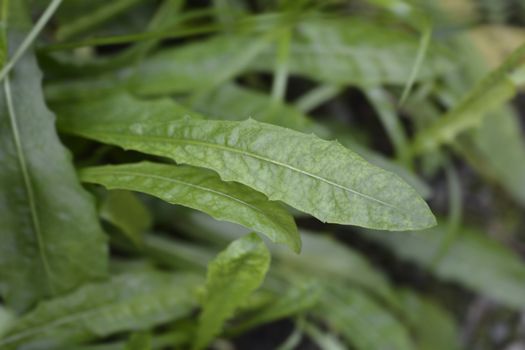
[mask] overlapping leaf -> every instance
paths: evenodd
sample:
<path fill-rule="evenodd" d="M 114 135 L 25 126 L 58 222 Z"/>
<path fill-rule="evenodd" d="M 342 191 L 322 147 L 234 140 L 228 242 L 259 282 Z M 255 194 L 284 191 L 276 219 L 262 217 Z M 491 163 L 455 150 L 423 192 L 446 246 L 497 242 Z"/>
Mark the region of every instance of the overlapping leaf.
<path fill-rule="evenodd" d="M 63 131 L 142 152 L 171 158 L 178 162 L 213 169 L 226 181 L 237 181 L 264 193 L 271 200 L 280 200 L 327 222 L 356 225 L 393 230 L 425 228 L 434 225 L 434 218 L 426 204 L 414 190 L 396 176 L 372 165 L 338 143 L 326 141 L 313 136 L 252 120 L 241 122 L 203 120 L 187 117 L 192 113 L 175 104 L 169 109 L 143 115 L 139 112 L 118 113 L 118 107 L 95 114 L 84 113 L 83 109 L 92 110 L 89 102 L 66 105 L 56 105 L 60 119 L 60 125 Z"/>
<path fill-rule="evenodd" d="M 136 164 L 94 167 L 83 169 L 80 176 L 83 181 L 100 184 L 110 189 L 124 189 L 142 192 L 156 196 L 170 203 L 182 205 L 202 211 L 219 220 L 224 220 L 240 224 L 248 228 L 265 234 L 277 243 L 285 243 L 297 253 L 300 249 L 300 238 L 292 216 L 278 203 L 268 201 L 265 196 L 241 184 L 224 182 L 213 172 L 203 169 L 193 167 L 157 164 L 146 162 Z"/>

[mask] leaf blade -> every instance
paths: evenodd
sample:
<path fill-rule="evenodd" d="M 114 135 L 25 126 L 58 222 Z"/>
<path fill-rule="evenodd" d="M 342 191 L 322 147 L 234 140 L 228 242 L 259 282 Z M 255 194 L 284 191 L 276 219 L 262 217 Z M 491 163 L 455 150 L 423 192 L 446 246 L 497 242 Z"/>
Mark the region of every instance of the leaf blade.
<path fill-rule="evenodd" d="M 85 168 L 80 172 L 80 176 L 83 181 L 97 183 L 111 189 L 124 189 L 143 192 L 153 195 L 170 203 L 181 205 L 202 211 L 219 220 L 230 221 L 265 234 L 277 243 L 283 243 L 289 246 L 294 251 L 299 252 L 301 244 L 299 235 L 292 217 L 278 203 L 270 202 L 261 194 L 240 184 L 223 182 L 217 175 L 210 171 L 192 167 L 157 164 L 149 162 L 143 162 L 134 164 Z"/>
<path fill-rule="evenodd" d="M 60 118 L 60 127 L 66 132 L 131 149 L 171 158 L 180 163 L 211 169 L 219 173 L 223 180 L 239 182 L 265 194 L 271 200 L 280 200 L 325 222 L 358 225 L 366 227 L 381 227 L 388 230 L 424 228 L 434 225 L 435 221 L 428 207 L 415 191 L 396 176 L 369 164 L 356 154 L 336 142 L 325 141 L 314 136 L 251 120 L 240 122 L 208 120 L 201 120 L 200 116 L 179 106 L 176 112 L 150 115 L 148 121 L 141 115 L 119 115 L 108 112 L 108 116 L 84 113 L 79 103 L 69 107 L 57 108 Z M 109 120 L 103 127 L 99 124 L 100 120 Z M 192 115 L 198 118 L 183 117 Z"/>
<path fill-rule="evenodd" d="M 176 275 L 152 271 L 145 271 L 114 276 L 110 281 L 85 285 L 73 292 L 41 303 L 37 308 L 17 320 L 13 327 L 4 339 L 0 340 L 0 348 L 5 349 L 17 349 L 23 343 L 25 349 L 39 349 L 44 344 L 51 348 L 76 343 L 126 330 L 145 329 L 157 324 L 182 317 L 191 312 L 196 305 L 195 290 L 201 280 L 193 275 Z M 174 306 L 180 309 L 173 310 Z"/>
<path fill-rule="evenodd" d="M 92 201 L 81 187 L 77 179 L 68 153 L 61 144 L 54 128 L 54 118 L 45 104 L 41 89 L 41 75 L 32 52 L 27 51 L 14 68 L 12 79 L 6 79 L 0 99 L 0 158 L 3 165 L 0 170 L 0 206 L 2 210 L 0 217 L 0 292 L 10 307 L 19 311 L 26 309 L 39 299 L 69 290 L 85 281 L 104 276 L 107 269 L 107 251 L 106 240 L 100 228 Z M 8 34 L 10 46 L 16 46 L 24 36 L 29 25 L 23 2 L 10 2 L 10 14 L 13 21 L 10 25 Z"/>
<path fill-rule="evenodd" d="M 203 349 L 221 329 L 224 322 L 233 315 L 236 308 L 262 283 L 270 264 L 270 254 L 264 243 L 257 235 L 252 233 L 233 242 L 210 263 L 208 270 L 206 289 L 206 295 L 203 305 L 203 309 L 199 319 L 199 324 L 193 349 Z"/>

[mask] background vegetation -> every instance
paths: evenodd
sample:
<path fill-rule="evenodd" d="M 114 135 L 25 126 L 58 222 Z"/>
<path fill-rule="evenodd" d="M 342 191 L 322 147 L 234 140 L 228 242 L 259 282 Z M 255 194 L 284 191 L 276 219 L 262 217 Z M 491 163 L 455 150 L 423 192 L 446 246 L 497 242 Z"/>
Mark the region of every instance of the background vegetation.
<path fill-rule="evenodd" d="M 519 92 L 525 82 L 525 1 L 519 0 L 275 0 L 155 1 L 137 0 L 1 1 L 0 82 L 0 349 L 49 349 L 106 350 L 129 349 L 353 349 L 364 350 L 525 349 L 525 145 L 523 135 L 523 102 Z"/>

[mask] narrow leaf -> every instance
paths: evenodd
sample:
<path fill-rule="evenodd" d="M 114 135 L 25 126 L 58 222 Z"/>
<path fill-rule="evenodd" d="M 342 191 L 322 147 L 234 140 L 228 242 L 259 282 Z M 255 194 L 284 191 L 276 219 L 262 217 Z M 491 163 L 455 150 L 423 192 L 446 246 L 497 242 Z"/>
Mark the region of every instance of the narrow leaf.
<path fill-rule="evenodd" d="M 107 282 L 86 285 L 71 293 L 42 303 L 35 309 L 18 320 L 4 339 L 0 340 L 0 348 L 7 350 L 23 348 L 29 350 L 46 348 L 50 349 L 69 344 L 74 344 L 128 330 L 140 330 L 183 317 L 191 313 L 196 305 L 195 291 L 201 280 L 191 275 L 177 275 L 151 271 L 136 273 L 116 276 Z"/>
<path fill-rule="evenodd" d="M 409 289 L 398 292 L 400 302 L 403 306 L 403 311 L 404 319 L 412 330 L 418 350 L 457 350 L 461 349 L 460 340 L 456 325 L 451 314 L 434 302 L 419 295 Z"/>
<path fill-rule="evenodd" d="M 142 237 L 145 231 L 151 227 L 152 219 L 148 210 L 144 205 L 134 194 L 127 191 L 110 191 L 103 199 L 99 211 L 101 217 L 116 227 L 134 243 L 139 246 L 142 242 Z"/>
<path fill-rule="evenodd" d="M 331 328 L 339 332 L 343 338 L 357 350 L 382 350 L 386 349 L 397 350 L 407 350 L 416 349 L 411 339 L 407 328 L 391 314 L 388 310 L 368 296 L 364 291 L 343 286 L 332 286 L 326 293 L 322 299 L 323 303 L 319 306 L 315 312 L 316 317 L 325 320 Z"/>
<path fill-rule="evenodd" d="M 107 261 L 106 240 L 100 228 L 93 203 L 78 182 L 68 153 L 60 143 L 54 128 L 54 118 L 45 105 L 41 89 L 41 75 L 32 52 L 27 52 L 13 69 L 13 78 L 4 78 L 0 99 L 0 197 L 0 293 L 10 307 L 19 310 L 26 309 L 39 299 L 67 291 L 90 279 L 105 275 Z M 9 39 L 10 47 L 17 47 L 29 25 L 22 1 L 10 1 L 10 14 Z"/>
<path fill-rule="evenodd" d="M 290 74 L 304 76 L 335 85 L 346 85 L 375 86 L 383 84 L 405 84 L 408 77 L 412 75 L 414 58 L 418 55 L 419 45 L 417 38 L 393 26 L 353 17 L 341 19 L 314 19 L 300 23 L 297 27 L 290 50 L 289 65 Z M 429 45 L 425 64 L 421 66 L 412 80 L 428 79 L 450 69 L 449 58 L 443 51 L 433 45 Z M 276 54 L 270 51 L 262 55 L 253 65 L 254 69 L 269 71 L 273 68 L 273 62 L 271 58 Z"/>
<path fill-rule="evenodd" d="M 234 84 L 224 84 L 215 90 L 209 93 L 202 95 L 191 104 L 191 108 L 212 119 L 229 120 L 233 120 L 242 121 L 249 118 L 303 132 L 312 132 L 320 136 L 326 136 L 328 133 L 324 126 L 315 123 L 312 119 L 305 115 L 295 108 L 280 102 L 272 101 L 269 95 Z"/>
<path fill-rule="evenodd" d="M 110 189 L 124 189 L 142 192 L 153 195 L 170 203 L 181 205 L 202 211 L 219 220 L 230 221 L 265 234 L 277 243 L 284 243 L 296 252 L 300 251 L 300 237 L 292 217 L 279 203 L 268 201 L 265 196 L 241 184 L 230 182 L 224 182 L 214 173 L 205 169 L 183 166 L 167 165 L 145 162 L 135 164 L 94 167 L 83 169 L 80 174 L 82 181 L 100 184 Z"/>
<path fill-rule="evenodd" d="M 233 242 L 210 263 L 207 276 L 206 293 L 203 304 L 203 309 L 199 319 L 199 324 L 193 349 L 202 349 L 221 331 L 224 322 L 232 316 L 236 308 L 242 304 L 262 282 L 270 264 L 270 255 L 263 241 L 255 234 L 250 234 Z"/>
<path fill-rule="evenodd" d="M 513 252 L 499 243 L 488 238 L 475 229 L 462 228 L 455 241 L 436 264 L 434 260 L 435 254 L 439 251 L 447 233 L 446 226 L 442 225 L 432 229 L 425 235 L 416 233 L 410 234 L 393 233 L 386 236 L 380 232 L 366 232 L 367 236 L 389 247 L 402 258 L 419 264 L 430 269 L 440 278 L 458 283 L 490 297 L 510 307 L 520 309 L 525 308 L 525 263 Z"/>
<path fill-rule="evenodd" d="M 484 78 L 449 112 L 429 127 L 420 132 L 416 137 L 412 146 L 412 152 L 417 154 L 430 151 L 444 144 L 452 142 L 458 134 L 466 130 L 480 125 L 487 114 L 510 100 L 517 92 L 517 88 L 525 82 L 525 67 L 522 62 L 525 57 L 525 45 L 522 45 L 511 54 L 499 68 L 489 74 Z"/>
<path fill-rule="evenodd" d="M 292 284 L 285 292 L 274 295 L 272 301 L 261 308 L 254 310 L 250 317 L 245 317 L 233 331 L 235 333 L 240 333 L 260 325 L 284 318 L 289 318 L 313 307 L 318 301 L 321 295 L 321 287 L 318 281 L 308 280 L 310 281 L 303 281 L 299 284 Z"/>
<path fill-rule="evenodd" d="M 434 218 L 426 204 L 413 189 L 396 176 L 368 163 L 356 154 L 336 142 L 325 141 L 314 136 L 251 120 L 242 122 L 201 120 L 184 116 L 194 114 L 178 106 L 157 114 L 120 113 L 114 108 L 93 115 L 83 112 L 83 104 L 76 104 L 57 106 L 62 131 L 147 153 L 171 158 L 178 162 L 215 170 L 223 180 L 240 182 L 265 194 L 271 200 L 280 200 L 325 222 L 355 225 L 392 230 L 425 228 L 435 224 Z"/>

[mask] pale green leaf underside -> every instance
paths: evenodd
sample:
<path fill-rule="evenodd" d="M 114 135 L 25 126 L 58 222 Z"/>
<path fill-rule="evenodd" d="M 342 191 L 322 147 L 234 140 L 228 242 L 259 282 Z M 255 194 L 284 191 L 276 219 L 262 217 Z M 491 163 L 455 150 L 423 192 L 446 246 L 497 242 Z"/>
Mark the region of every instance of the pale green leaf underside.
<path fill-rule="evenodd" d="M 435 220 L 428 207 L 415 190 L 394 175 L 370 164 L 354 153 L 336 142 L 323 140 L 313 135 L 308 135 L 281 127 L 249 120 L 243 122 L 202 120 L 182 116 L 194 114 L 173 103 L 171 113 L 150 114 L 148 119 L 137 113 L 119 114 L 109 110 L 94 114 L 86 113 L 83 109 L 92 110 L 92 105 L 97 103 L 91 102 L 57 106 L 59 125 L 63 131 L 142 152 L 172 158 L 177 162 L 216 170 L 223 180 L 240 182 L 263 193 L 271 200 L 280 200 L 325 222 L 355 225 L 392 230 L 405 230 L 426 228 L 435 224 Z"/>
<path fill-rule="evenodd" d="M 188 315 L 196 306 L 195 292 L 202 280 L 196 276 L 171 274 L 152 271 L 145 271 L 116 276 L 107 282 L 85 285 L 72 293 L 41 303 L 37 308 L 18 319 L 6 337 L 0 340 L 0 350 L 22 349 L 47 349 L 56 348 L 61 345 L 72 344 L 129 330 L 140 330 Z"/>
<path fill-rule="evenodd" d="M 202 211 L 217 219 L 236 223 L 266 235 L 276 243 L 285 243 L 297 253 L 300 249 L 300 237 L 292 217 L 278 202 L 269 202 L 265 196 L 241 184 L 222 181 L 216 173 L 205 169 L 185 166 L 158 164 L 147 162 L 142 162 L 134 164 L 94 167 L 83 169 L 80 173 L 81 179 L 86 182 L 101 184 L 109 189 L 124 189 L 142 192 L 155 196 L 173 204 L 181 205 Z"/>
<path fill-rule="evenodd" d="M 209 264 L 206 285 L 206 294 L 203 303 L 194 345 L 194 349 L 203 349 L 220 331 L 225 321 L 232 316 L 234 312 L 252 293 L 262 282 L 270 265 L 270 254 L 264 243 L 256 234 L 252 233 L 233 242 Z"/>

